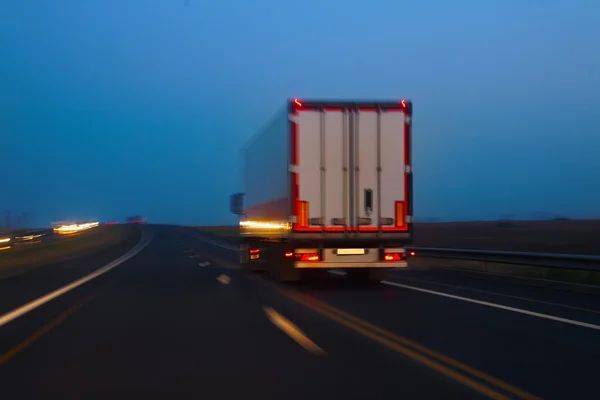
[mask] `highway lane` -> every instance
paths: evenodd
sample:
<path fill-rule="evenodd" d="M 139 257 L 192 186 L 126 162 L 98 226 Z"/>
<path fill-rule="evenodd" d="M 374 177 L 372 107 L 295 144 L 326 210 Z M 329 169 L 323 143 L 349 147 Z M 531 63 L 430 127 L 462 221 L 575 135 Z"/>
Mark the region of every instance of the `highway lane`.
<path fill-rule="evenodd" d="M 600 331 L 556 321 L 392 285 L 363 289 L 348 284 L 341 276 L 332 276 L 332 282 L 290 286 L 278 285 L 236 269 L 237 254 L 226 245 L 216 246 L 199 240 L 195 230 L 148 226 L 154 237 L 148 246 L 131 260 L 0 328 L 0 387 L 7 398 L 121 398 L 154 396 L 228 398 L 259 395 L 266 398 L 461 398 L 581 398 L 595 389 L 594 378 L 600 371 L 595 362 L 600 354 Z M 530 287 L 511 288 L 489 281 L 462 278 L 449 272 L 421 271 L 393 275 L 389 282 L 501 305 L 510 300 L 513 307 L 541 312 L 531 299 L 566 301 L 562 294 L 545 293 L 542 297 Z M 572 292 L 568 300 L 573 304 L 591 306 L 592 299 Z M 27 291 L 34 280 L 21 279 L 12 292 Z M 488 294 L 493 290 L 506 294 L 513 290 L 528 300 Z M 280 315 L 295 324 L 305 335 L 298 335 Z M 573 309 L 566 309 L 564 317 L 581 318 Z M 594 324 L 593 309 L 582 314 Z M 554 306 L 546 312 L 554 313 L 562 307 Z M 0 297 L 0 306 L 11 299 Z M 28 377 L 25 386 L 19 378 Z"/>
<path fill-rule="evenodd" d="M 3 395 L 10 399 L 31 398 L 135 398 L 158 397 L 185 398 L 239 398 L 243 396 L 258 396 L 262 398 L 315 399 L 325 398 L 382 399 L 402 397 L 415 398 L 482 398 L 478 393 L 448 377 L 373 342 L 289 299 L 236 271 L 209 264 L 200 252 L 185 252 L 180 245 L 182 240 L 170 230 L 149 227 L 156 231 L 152 242 L 134 258 L 119 267 L 0 328 L 0 385 Z M 298 343 L 282 316 L 294 323 L 322 352 Z"/>
<path fill-rule="evenodd" d="M 391 274 L 388 284 L 373 289 L 353 288 L 343 281 L 343 277 L 335 276 L 333 282 L 302 285 L 296 289 L 412 341 L 417 342 L 545 398 L 585 397 L 594 387 L 595 377 L 600 371 L 597 361 L 600 354 L 600 296 L 591 294 L 569 291 L 531 285 L 530 280 L 501 278 L 468 272 L 427 268 L 414 271 L 401 271 Z M 224 248 L 219 248 L 218 253 L 233 263 L 237 255 L 225 255 Z M 206 252 L 217 252 L 213 246 L 201 244 Z M 573 323 L 592 324 L 595 328 L 581 327 Z M 571 322 L 560 322 L 547 317 L 564 318 Z M 191 230 L 193 237 L 204 237 Z M 493 306 L 478 304 L 471 301 L 488 303 Z M 511 307 L 514 312 L 500 307 Z"/>
<path fill-rule="evenodd" d="M 586 288 L 586 293 L 580 290 L 582 285 L 574 284 L 562 284 L 558 286 L 550 282 L 535 279 L 494 275 L 485 273 L 478 273 L 466 270 L 444 269 L 432 267 L 420 267 L 415 269 L 398 271 L 391 274 L 388 280 L 411 286 L 416 286 L 420 288 L 445 292 L 460 296 L 474 297 L 480 300 L 496 302 L 508 306 L 514 306 L 519 307 L 524 304 L 526 308 L 539 313 L 549 312 L 560 317 L 569 318 L 579 318 L 592 323 L 600 323 L 597 318 L 600 313 L 600 286 L 593 290 Z M 236 244 L 204 233 L 194 229 L 185 229 L 184 232 L 197 239 L 202 239 L 206 245 L 211 244 L 217 245 L 209 247 L 211 254 L 233 263 L 237 263 Z"/>

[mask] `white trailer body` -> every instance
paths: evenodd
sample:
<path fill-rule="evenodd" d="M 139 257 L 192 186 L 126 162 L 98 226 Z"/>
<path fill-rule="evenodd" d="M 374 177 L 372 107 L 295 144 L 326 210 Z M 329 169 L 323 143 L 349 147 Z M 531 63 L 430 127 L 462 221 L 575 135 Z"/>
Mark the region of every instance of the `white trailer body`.
<path fill-rule="evenodd" d="M 241 232 L 245 239 L 242 248 L 248 262 L 266 261 L 266 252 L 276 256 L 276 260 L 289 259 L 292 270 L 344 268 L 350 271 L 398 268 L 406 267 L 405 245 L 410 244 L 412 237 L 412 158 L 411 154 L 412 102 L 404 100 L 389 102 L 310 101 L 294 99 L 288 102 L 285 112 L 280 112 L 246 149 L 245 180 L 245 207 L 241 213 Z"/>

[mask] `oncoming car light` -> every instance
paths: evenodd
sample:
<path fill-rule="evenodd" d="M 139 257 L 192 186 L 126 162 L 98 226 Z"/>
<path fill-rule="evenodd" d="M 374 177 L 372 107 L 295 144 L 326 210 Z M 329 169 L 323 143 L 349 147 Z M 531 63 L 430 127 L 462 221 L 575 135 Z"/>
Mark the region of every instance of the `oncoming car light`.
<path fill-rule="evenodd" d="M 63 225 L 56 227 L 52 230 L 60 234 L 65 234 L 74 233 L 90 229 L 98 226 L 100 224 L 97 222 L 91 222 L 89 223 L 77 224 Z"/>

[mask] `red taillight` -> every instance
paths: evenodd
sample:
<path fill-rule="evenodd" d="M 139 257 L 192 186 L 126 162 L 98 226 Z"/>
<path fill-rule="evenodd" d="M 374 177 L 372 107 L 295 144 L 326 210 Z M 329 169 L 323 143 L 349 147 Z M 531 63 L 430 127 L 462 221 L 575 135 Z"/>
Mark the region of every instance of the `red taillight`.
<path fill-rule="evenodd" d="M 384 256 L 384 260 L 387 261 L 401 261 L 405 259 L 406 257 L 405 253 L 385 253 Z"/>
<path fill-rule="evenodd" d="M 413 251 L 411 251 L 410 254 L 410 256 L 414 256 L 417 254 Z"/>
<path fill-rule="evenodd" d="M 298 99 L 294 99 L 294 102 L 296 105 L 301 107 L 302 105 L 302 104 Z"/>
<path fill-rule="evenodd" d="M 302 253 L 296 255 L 300 261 L 319 261 L 320 259 L 320 255 L 317 253 Z"/>
<path fill-rule="evenodd" d="M 250 254 L 257 254 L 259 253 L 259 249 L 251 249 L 249 250 Z"/>
<path fill-rule="evenodd" d="M 250 259 L 256 259 L 260 258 L 259 249 L 250 249 L 249 251 L 250 255 Z"/>
<path fill-rule="evenodd" d="M 401 103 L 402 107 L 406 108 L 406 101 L 405 100 L 401 100 Z"/>

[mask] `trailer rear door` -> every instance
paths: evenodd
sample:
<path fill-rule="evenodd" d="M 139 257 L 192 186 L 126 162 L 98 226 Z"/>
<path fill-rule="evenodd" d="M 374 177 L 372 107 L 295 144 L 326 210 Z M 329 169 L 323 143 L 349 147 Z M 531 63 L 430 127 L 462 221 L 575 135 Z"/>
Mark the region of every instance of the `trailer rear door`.
<path fill-rule="evenodd" d="M 408 231 L 411 218 L 411 189 L 410 144 L 412 104 L 408 102 L 388 103 L 333 103 L 295 101 L 290 104 L 291 130 L 291 176 L 294 212 L 296 219 L 294 231 L 383 231 Z"/>

